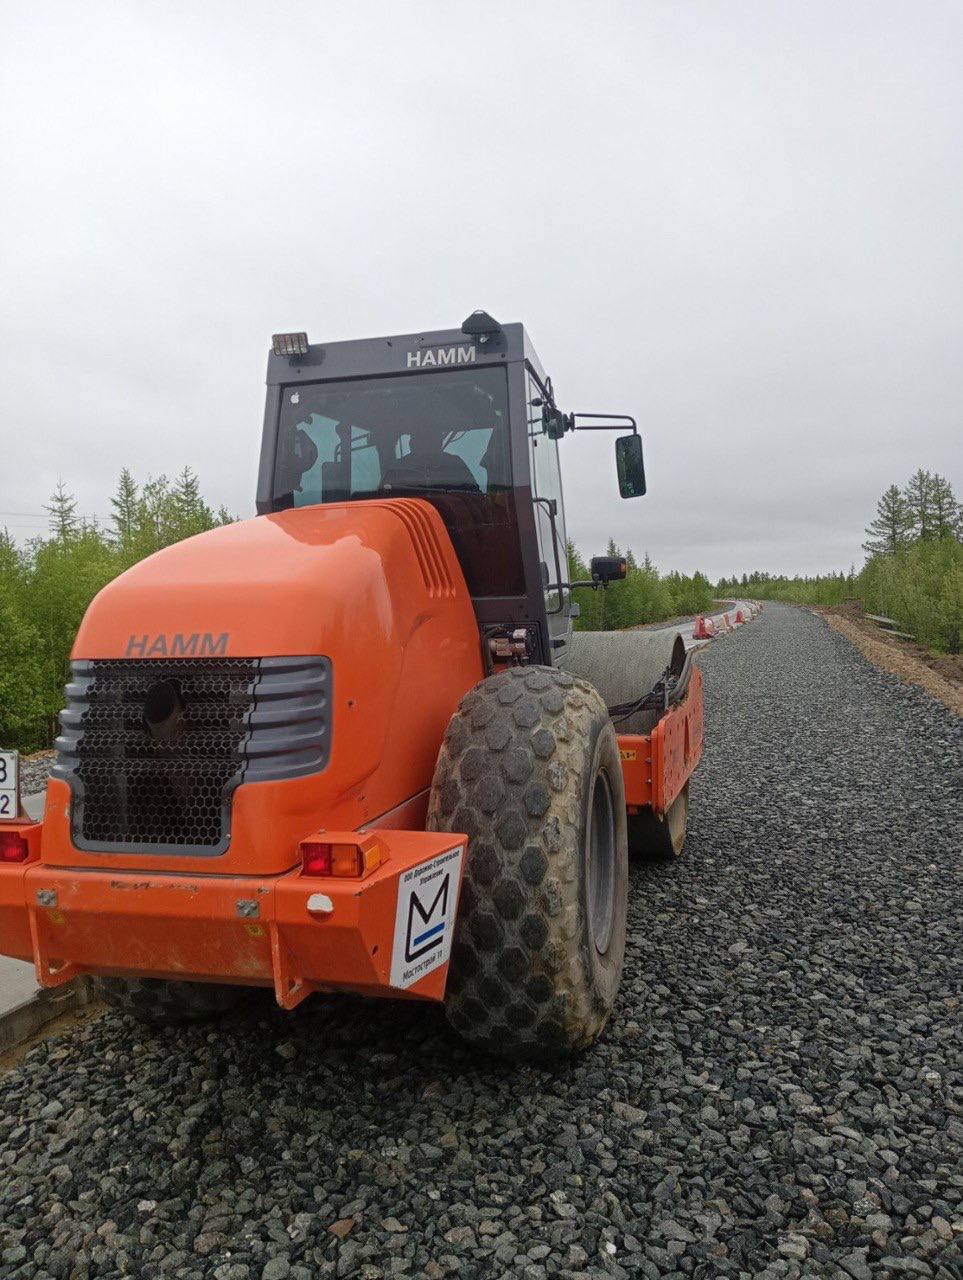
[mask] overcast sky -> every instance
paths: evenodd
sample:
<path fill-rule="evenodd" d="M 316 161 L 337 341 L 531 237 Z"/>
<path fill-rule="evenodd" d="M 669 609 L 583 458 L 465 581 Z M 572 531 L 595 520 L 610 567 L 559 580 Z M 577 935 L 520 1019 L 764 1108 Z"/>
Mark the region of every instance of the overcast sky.
<path fill-rule="evenodd" d="M 635 413 L 643 430 L 651 493 L 642 500 L 619 502 L 608 436 L 569 437 L 562 446 L 569 531 L 585 551 L 601 550 L 610 535 L 667 568 L 817 572 L 861 562 L 862 531 L 883 488 L 924 465 L 963 487 L 963 5 L 925 0 L 545 2 L 410 3 L 25 3 L 0 2 L 0 520 L 21 536 L 45 526 L 36 516 L 60 476 L 78 495 L 82 512 L 102 516 L 122 464 L 141 477 L 193 465 L 209 498 L 245 515 L 253 511 L 266 353 L 272 331 L 306 328 L 313 342 L 457 326 L 474 307 L 527 325 L 564 408 Z"/>

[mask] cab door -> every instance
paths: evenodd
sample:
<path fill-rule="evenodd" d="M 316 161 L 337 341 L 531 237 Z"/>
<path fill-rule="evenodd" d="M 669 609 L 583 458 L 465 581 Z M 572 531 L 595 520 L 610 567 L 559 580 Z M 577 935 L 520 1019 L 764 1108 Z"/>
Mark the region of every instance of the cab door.
<path fill-rule="evenodd" d="M 546 433 L 542 408 L 550 401 L 546 391 L 530 367 L 526 363 L 526 412 L 531 471 L 532 494 L 542 582 L 554 664 L 564 651 L 570 630 L 570 591 L 562 585 L 568 581 L 566 527 L 559 461 L 558 442 Z"/>

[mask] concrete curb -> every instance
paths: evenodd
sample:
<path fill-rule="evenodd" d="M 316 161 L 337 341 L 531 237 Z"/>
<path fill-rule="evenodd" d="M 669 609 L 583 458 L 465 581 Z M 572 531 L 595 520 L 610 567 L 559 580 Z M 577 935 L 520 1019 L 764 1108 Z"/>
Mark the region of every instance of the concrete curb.
<path fill-rule="evenodd" d="M 52 1020 L 89 1004 L 94 998 L 90 983 L 84 978 L 79 978 L 58 988 L 44 989 L 37 986 L 33 993 L 14 1000 L 7 1009 L 0 1007 L 0 1052 L 6 1052 L 22 1044 L 33 1036 Z M 43 812 L 44 791 L 23 796 L 24 806 L 33 819 L 39 818 Z M 24 970 L 29 972 L 28 966 L 24 964 Z"/>
<path fill-rule="evenodd" d="M 53 1020 L 65 1014 L 90 1004 L 94 998 L 90 985 L 85 979 L 77 979 L 59 988 L 39 991 L 33 996 L 0 1015 L 0 1052 L 5 1052 L 22 1044 Z"/>

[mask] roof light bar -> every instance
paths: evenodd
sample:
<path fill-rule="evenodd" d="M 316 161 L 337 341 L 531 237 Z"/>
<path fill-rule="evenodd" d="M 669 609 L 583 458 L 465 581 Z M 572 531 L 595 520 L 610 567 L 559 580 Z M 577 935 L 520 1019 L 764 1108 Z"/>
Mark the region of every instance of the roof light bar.
<path fill-rule="evenodd" d="M 276 334 L 272 335 L 272 345 L 274 354 L 278 356 L 285 356 L 290 358 L 308 355 L 308 338 L 306 332 Z"/>

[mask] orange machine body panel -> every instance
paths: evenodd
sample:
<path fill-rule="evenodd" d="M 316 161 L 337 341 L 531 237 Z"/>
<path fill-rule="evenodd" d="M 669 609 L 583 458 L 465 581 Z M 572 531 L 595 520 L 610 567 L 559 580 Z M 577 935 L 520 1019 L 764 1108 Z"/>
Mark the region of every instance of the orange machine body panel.
<path fill-rule="evenodd" d="M 386 858 L 377 869 L 361 879 L 307 876 L 299 868 L 277 876 L 246 877 L 208 874 L 202 866 L 196 875 L 49 867 L 36 856 L 28 826 L 19 827 L 31 840 L 31 860 L 18 866 L 0 865 L 0 931 L 4 952 L 34 961 L 39 983 L 55 987 L 84 972 L 272 986 L 281 1006 L 291 1008 L 315 990 L 334 988 L 362 993 L 437 1000 L 442 999 L 467 843 L 463 834 L 378 830 Z M 429 936 L 413 963 L 404 956 L 414 928 Z M 406 882 L 421 893 L 418 912 L 404 914 Z M 358 839 L 357 833 L 329 833 L 332 840 Z"/>
<path fill-rule="evenodd" d="M 158 552 L 111 583 L 92 601 L 76 638 L 72 659 L 128 659 L 326 657 L 331 663 L 328 707 L 330 744 L 326 767 L 305 777 L 239 782 L 232 794 L 229 844 L 223 853 L 80 850 L 72 841 L 71 787 L 63 778 L 49 781 L 43 821 L 10 823 L 27 841 L 27 861 L 0 864 L 0 952 L 34 961 L 39 982 L 54 987 L 81 973 L 204 980 L 273 987 L 279 1003 L 290 1008 L 315 989 L 332 989 L 441 1000 L 467 842 L 463 835 L 424 832 L 427 797 L 442 736 L 462 696 L 484 676 L 477 620 L 450 538 L 436 510 L 426 502 L 399 498 L 296 509 L 226 526 Z M 308 838 L 379 845 L 379 863 L 357 878 L 303 874 L 299 842 Z M 417 956 L 398 952 L 420 930 Z"/>
<path fill-rule="evenodd" d="M 234 792 L 230 846 L 218 856 L 105 853 L 77 850 L 71 839 L 69 786 L 54 778 L 48 786 L 41 858 L 47 865 L 234 875 L 276 875 L 298 863 L 298 841 L 322 826 L 354 830 L 370 825 L 420 826 L 438 750 L 446 727 L 462 696 L 484 676 L 478 628 L 463 574 L 443 522 L 431 503 L 397 498 L 306 507 L 228 525 L 169 547 L 141 562 L 105 587 L 89 607 L 74 644 L 73 659 L 122 658 L 325 656 L 332 662 L 331 747 L 327 768 L 309 777 L 240 784 Z"/>
<path fill-rule="evenodd" d="M 694 666 L 685 698 L 664 715 L 649 735 L 618 735 L 628 812 L 632 813 L 648 805 L 660 816 L 670 807 L 695 769 L 701 756 L 703 740 L 703 693 L 701 670 Z"/>

